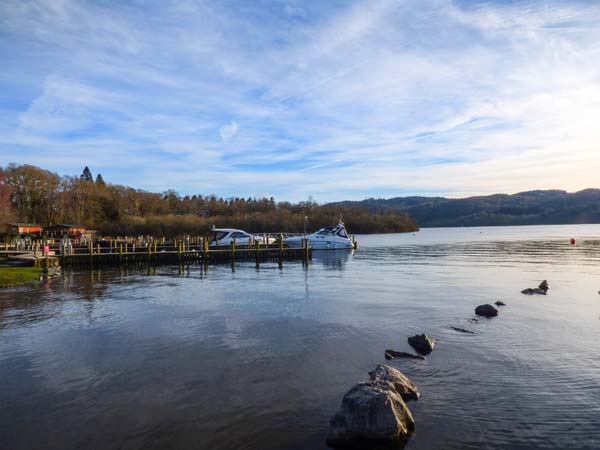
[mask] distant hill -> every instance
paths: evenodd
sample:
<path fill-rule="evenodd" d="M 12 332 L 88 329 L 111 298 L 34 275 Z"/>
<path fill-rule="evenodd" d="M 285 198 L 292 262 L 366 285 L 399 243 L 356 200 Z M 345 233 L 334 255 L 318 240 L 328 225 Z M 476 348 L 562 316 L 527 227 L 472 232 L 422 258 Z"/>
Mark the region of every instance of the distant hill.
<path fill-rule="evenodd" d="M 600 223 L 600 189 L 587 189 L 574 193 L 558 190 L 540 190 L 517 193 L 512 195 L 500 194 L 454 199 L 439 197 L 424 197 L 416 196 L 381 199 L 370 198 L 362 201 L 343 201 L 332 205 L 361 206 L 374 213 L 399 212 L 408 214 L 415 219 L 420 227 L 437 227 L 519 225 Z"/>

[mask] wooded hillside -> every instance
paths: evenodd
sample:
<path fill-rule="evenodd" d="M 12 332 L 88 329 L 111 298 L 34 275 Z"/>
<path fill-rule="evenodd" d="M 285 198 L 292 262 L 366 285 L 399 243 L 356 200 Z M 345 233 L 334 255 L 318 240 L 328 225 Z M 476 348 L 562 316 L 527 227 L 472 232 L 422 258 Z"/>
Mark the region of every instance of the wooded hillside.
<path fill-rule="evenodd" d="M 362 207 L 338 205 L 319 205 L 311 200 L 297 203 L 276 202 L 274 198 L 237 198 L 225 199 L 212 195 L 191 195 L 182 196 L 172 189 L 160 194 L 106 182 L 99 173 L 95 178 L 87 166 L 79 176 L 63 176 L 34 166 L 11 164 L 4 168 L 0 168 L 0 223 L 4 224 L 10 221 L 29 222 L 47 226 L 63 223 L 83 224 L 103 234 L 122 235 L 148 234 L 171 236 L 207 233 L 213 226 L 239 228 L 252 232 L 303 232 L 305 217 L 307 217 L 309 231 L 325 226 L 335 225 L 341 217 L 350 233 L 376 233 L 413 231 L 417 229 L 416 223 L 406 214 L 393 212 L 373 213 Z"/>
<path fill-rule="evenodd" d="M 501 194 L 454 199 L 439 197 L 401 197 L 386 199 L 368 199 L 361 201 L 349 201 L 332 204 L 332 206 L 359 207 L 366 208 L 373 213 L 383 214 L 391 212 L 410 214 L 422 227 L 461 226 L 522 225 L 552 224 L 600 223 L 600 189 L 587 189 L 573 193 L 560 190 L 542 190 L 523 192 L 511 195 Z"/>

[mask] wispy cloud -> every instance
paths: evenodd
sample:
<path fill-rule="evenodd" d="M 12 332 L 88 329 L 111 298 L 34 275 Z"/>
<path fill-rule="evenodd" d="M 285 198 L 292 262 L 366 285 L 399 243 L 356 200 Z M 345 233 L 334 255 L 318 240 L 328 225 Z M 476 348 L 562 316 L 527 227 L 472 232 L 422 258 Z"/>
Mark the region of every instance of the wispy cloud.
<path fill-rule="evenodd" d="M 159 191 L 172 187 L 183 193 L 201 192 L 228 195 L 271 195 L 296 201 L 311 195 L 321 201 L 412 193 L 462 195 L 553 187 L 573 190 L 597 185 L 600 107 L 600 5 L 585 1 L 463 2 L 446 0 L 335 2 L 262 1 L 250 2 L 159 1 L 146 3 L 143 9 L 120 1 L 113 4 L 71 0 L 6 0 L 0 3 L 0 165 L 13 161 L 37 164 L 62 173 L 77 173 L 86 164 L 109 180 Z"/>

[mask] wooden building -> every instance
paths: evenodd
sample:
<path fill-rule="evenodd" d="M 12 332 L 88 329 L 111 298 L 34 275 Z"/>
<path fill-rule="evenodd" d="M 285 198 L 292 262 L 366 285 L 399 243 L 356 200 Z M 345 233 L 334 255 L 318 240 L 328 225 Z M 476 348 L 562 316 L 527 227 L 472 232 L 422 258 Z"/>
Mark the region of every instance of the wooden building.
<path fill-rule="evenodd" d="M 86 227 L 82 225 L 68 224 L 59 224 L 52 227 L 47 228 L 46 232 L 50 235 L 57 237 L 67 236 L 72 237 L 80 237 L 88 234 L 88 231 Z"/>
<path fill-rule="evenodd" d="M 39 235 L 44 230 L 42 226 L 36 224 L 24 223 L 8 223 L 8 230 L 9 234 L 14 235 L 19 235 L 34 234 Z"/>

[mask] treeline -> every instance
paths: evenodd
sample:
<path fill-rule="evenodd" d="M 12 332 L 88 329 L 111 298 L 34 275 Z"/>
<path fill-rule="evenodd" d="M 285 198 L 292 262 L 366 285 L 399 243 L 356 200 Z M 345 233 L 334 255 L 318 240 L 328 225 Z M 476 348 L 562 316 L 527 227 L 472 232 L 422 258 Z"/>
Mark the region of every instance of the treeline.
<path fill-rule="evenodd" d="M 337 205 L 320 205 L 310 200 L 298 203 L 276 202 L 274 198 L 237 198 L 225 199 L 212 195 L 180 196 L 174 189 L 158 194 L 125 186 L 107 183 L 99 173 L 95 178 L 87 166 L 79 176 L 64 176 L 30 165 L 10 164 L 0 170 L 0 220 L 4 223 L 15 221 L 35 223 L 46 226 L 62 223 L 82 224 L 105 235 L 130 235 L 145 234 L 171 236 L 207 233 L 213 226 L 240 228 L 252 233 L 273 232 L 302 232 L 308 217 L 307 230 L 314 230 L 324 226 L 336 225 L 341 217 L 351 233 L 380 233 L 413 231 L 419 228 L 409 215 L 390 212 L 381 214 L 369 212 L 366 208 Z"/>

